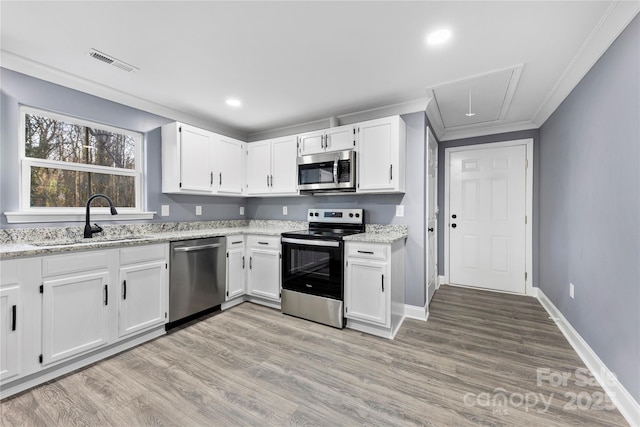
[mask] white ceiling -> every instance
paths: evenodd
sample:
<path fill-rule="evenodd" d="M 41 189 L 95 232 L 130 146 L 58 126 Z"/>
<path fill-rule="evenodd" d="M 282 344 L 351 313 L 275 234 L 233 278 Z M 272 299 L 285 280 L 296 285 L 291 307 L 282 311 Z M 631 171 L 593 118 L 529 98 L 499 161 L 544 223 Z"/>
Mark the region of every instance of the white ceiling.
<path fill-rule="evenodd" d="M 302 2 L 124 1 L 120 2 L 4 1 L 0 2 L 2 66 L 174 119 L 219 124 L 251 140 L 271 130 L 336 117 L 347 123 L 353 113 L 390 106 L 400 112 L 427 110 L 440 138 L 445 139 L 540 127 L 639 10 L 640 1 L 568 1 L 456 2 L 450 1 Z M 473 107 L 479 118 L 495 115 L 491 86 L 505 91 L 500 82 L 476 77 L 522 66 L 507 106 L 501 110 L 497 120 L 483 120 L 467 125 L 459 115 L 468 111 L 468 88 L 475 92 Z M 130 74 L 86 56 L 92 47 L 140 69 Z M 441 27 L 449 27 L 454 34 L 448 43 L 435 47 L 425 44 L 426 34 Z M 431 90 L 445 87 L 450 100 L 446 109 L 431 100 Z M 228 97 L 238 97 L 244 105 L 233 109 L 224 103 Z"/>

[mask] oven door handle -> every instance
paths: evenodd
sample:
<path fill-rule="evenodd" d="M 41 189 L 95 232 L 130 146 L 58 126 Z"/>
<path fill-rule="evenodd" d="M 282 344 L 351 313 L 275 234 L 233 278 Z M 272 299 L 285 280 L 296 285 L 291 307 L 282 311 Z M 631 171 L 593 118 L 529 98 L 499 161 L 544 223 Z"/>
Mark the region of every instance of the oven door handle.
<path fill-rule="evenodd" d="M 310 246 L 336 247 L 340 247 L 340 241 L 327 241 L 321 240 L 305 239 L 285 238 L 281 238 L 282 243 L 289 243 Z"/>

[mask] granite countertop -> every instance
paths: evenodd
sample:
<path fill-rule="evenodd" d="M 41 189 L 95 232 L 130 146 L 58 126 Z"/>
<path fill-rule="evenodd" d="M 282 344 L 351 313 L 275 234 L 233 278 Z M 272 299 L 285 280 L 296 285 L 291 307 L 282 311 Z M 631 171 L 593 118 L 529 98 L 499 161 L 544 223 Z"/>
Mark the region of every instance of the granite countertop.
<path fill-rule="evenodd" d="M 279 236 L 282 232 L 307 229 L 309 223 L 302 221 L 252 220 L 232 220 L 230 221 L 208 221 L 181 223 L 165 223 L 114 225 L 104 225 L 104 231 L 91 239 L 83 239 L 83 227 L 59 227 L 32 229 L 14 229 L 0 230 L 0 259 L 4 259 L 73 252 L 91 249 L 133 246 L 199 238 L 239 235 L 256 235 Z M 391 243 L 407 237 L 407 227 L 403 225 L 386 225 L 366 224 L 366 232 L 345 237 L 346 241 L 377 243 Z"/>
<path fill-rule="evenodd" d="M 347 236 L 344 237 L 344 240 L 349 242 L 380 243 L 390 244 L 399 240 L 406 239 L 408 235 L 408 230 L 406 225 L 389 225 L 367 224 L 366 227 L 365 233 L 356 234 Z"/>

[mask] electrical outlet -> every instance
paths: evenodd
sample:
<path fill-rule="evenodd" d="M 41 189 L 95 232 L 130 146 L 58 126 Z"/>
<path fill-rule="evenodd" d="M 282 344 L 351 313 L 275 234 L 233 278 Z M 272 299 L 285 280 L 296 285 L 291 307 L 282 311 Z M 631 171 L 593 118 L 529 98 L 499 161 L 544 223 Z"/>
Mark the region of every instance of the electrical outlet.
<path fill-rule="evenodd" d="M 196 206 L 196 215 L 198 216 L 202 215 L 202 206 Z"/>
<path fill-rule="evenodd" d="M 287 206 L 283 206 L 283 207 L 282 211 L 283 215 L 288 215 L 288 210 Z"/>
<path fill-rule="evenodd" d="M 404 205 L 396 205 L 396 216 L 399 217 L 404 217 Z"/>
<path fill-rule="evenodd" d="M 240 207 L 239 209 L 239 213 L 240 215 L 244 215 L 245 211 L 244 207 Z"/>
<path fill-rule="evenodd" d="M 569 294 L 572 299 L 574 298 L 574 285 L 575 284 L 571 283 L 569 285 Z"/>
<path fill-rule="evenodd" d="M 161 216 L 169 216 L 170 214 L 170 205 L 161 205 Z"/>

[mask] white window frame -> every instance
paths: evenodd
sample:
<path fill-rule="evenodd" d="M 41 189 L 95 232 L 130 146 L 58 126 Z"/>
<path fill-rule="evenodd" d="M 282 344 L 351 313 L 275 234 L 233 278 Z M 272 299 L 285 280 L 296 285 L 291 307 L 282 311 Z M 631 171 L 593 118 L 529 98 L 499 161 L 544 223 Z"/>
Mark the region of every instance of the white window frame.
<path fill-rule="evenodd" d="M 138 219 L 152 219 L 155 212 L 144 212 L 143 207 L 144 177 L 144 139 L 141 133 L 67 115 L 26 106 L 20 106 L 19 152 L 20 171 L 18 179 L 19 212 L 4 212 L 8 223 L 48 222 L 85 221 L 86 207 L 30 207 L 31 189 L 31 167 L 45 167 L 69 170 L 101 173 L 122 176 L 132 176 L 135 180 L 135 207 L 117 207 L 118 215 L 112 216 L 108 208 L 100 207 L 91 207 L 91 219 L 120 221 Z M 95 128 L 132 137 L 135 141 L 135 169 L 131 170 L 105 166 L 89 165 L 26 157 L 25 125 L 27 114 L 42 116 L 81 126 Z"/>

